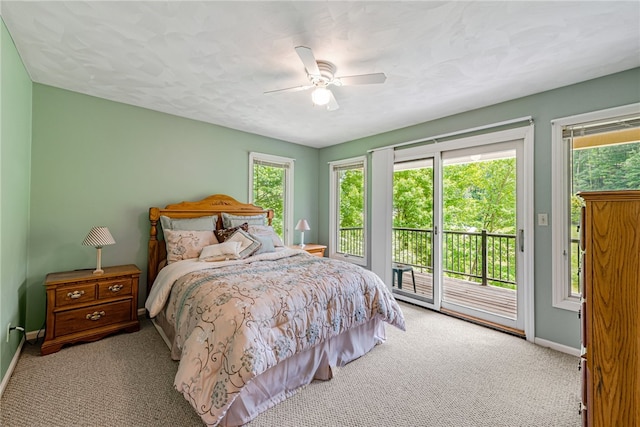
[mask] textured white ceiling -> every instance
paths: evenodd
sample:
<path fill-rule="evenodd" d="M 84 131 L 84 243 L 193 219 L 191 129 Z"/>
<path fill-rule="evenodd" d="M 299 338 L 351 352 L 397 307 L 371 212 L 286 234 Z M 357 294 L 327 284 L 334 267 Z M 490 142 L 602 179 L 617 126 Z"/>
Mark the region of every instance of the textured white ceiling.
<path fill-rule="evenodd" d="M 640 1 L 431 2 L 327 1 L 256 2 L 108 1 L 29 2 L 2 1 L 2 16 L 33 81 L 57 87 L 305 145 L 323 147 L 403 127 L 640 66 Z M 312 105 L 309 91 L 264 95 L 265 91 L 309 83 L 301 62 L 293 49 L 300 44 L 312 48 L 317 59 L 333 61 L 339 76 L 383 72 L 388 76 L 383 85 L 333 87 L 340 109 L 332 112 Z"/>

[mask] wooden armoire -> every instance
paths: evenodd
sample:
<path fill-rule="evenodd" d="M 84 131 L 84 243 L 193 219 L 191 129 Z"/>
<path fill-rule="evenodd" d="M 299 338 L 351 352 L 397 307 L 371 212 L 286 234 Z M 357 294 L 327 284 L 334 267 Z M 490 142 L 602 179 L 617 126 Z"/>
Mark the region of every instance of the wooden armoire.
<path fill-rule="evenodd" d="M 581 411 L 584 427 L 640 427 L 640 191 L 603 191 L 578 193 L 585 203 L 582 216 L 581 245 L 583 251 L 583 301 L 581 310 L 583 355 L 581 361 L 583 386 Z"/>

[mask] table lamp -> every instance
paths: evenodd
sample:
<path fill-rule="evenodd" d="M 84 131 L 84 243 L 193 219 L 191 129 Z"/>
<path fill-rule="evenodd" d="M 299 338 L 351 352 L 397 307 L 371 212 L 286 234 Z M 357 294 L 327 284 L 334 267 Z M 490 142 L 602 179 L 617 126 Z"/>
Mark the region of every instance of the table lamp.
<path fill-rule="evenodd" d="M 101 267 L 101 250 L 103 246 L 115 244 L 115 241 L 110 232 L 108 228 L 103 226 L 98 226 L 92 228 L 89 233 L 83 241 L 83 245 L 90 246 L 94 246 L 97 250 L 97 267 L 93 274 L 103 274 L 104 272 Z"/>
<path fill-rule="evenodd" d="M 297 230 L 301 231 L 301 234 L 300 247 L 304 247 L 304 231 L 306 231 L 310 230 L 309 224 L 308 223 L 306 219 L 300 219 L 297 224 L 295 228 Z"/>

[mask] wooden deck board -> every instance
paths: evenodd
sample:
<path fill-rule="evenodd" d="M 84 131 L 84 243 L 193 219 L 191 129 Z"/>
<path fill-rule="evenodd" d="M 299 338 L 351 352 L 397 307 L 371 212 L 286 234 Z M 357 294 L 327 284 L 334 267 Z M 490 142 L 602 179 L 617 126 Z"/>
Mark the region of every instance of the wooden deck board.
<path fill-rule="evenodd" d="M 491 285 L 483 286 L 474 282 L 445 277 L 443 285 L 443 289 L 444 293 L 443 297 L 444 301 L 461 305 L 467 307 L 483 310 L 495 314 L 515 319 L 517 315 L 517 299 L 515 290 L 497 287 Z M 433 294 L 432 274 L 430 274 L 414 271 L 416 284 L 416 295 L 431 299 Z M 413 285 L 410 273 L 404 273 L 402 281 L 402 291 L 413 294 Z"/>

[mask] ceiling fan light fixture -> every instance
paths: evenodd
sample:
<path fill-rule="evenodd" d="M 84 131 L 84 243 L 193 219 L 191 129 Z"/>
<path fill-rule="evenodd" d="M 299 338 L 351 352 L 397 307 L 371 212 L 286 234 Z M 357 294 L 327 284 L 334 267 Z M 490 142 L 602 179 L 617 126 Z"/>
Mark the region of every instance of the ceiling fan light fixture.
<path fill-rule="evenodd" d="M 325 87 L 317 87 L 312 93 L 312 100 L 315 105 L 322 106 L 326 105 L 330 102 L 331 95 L 330 91 Z"/>

